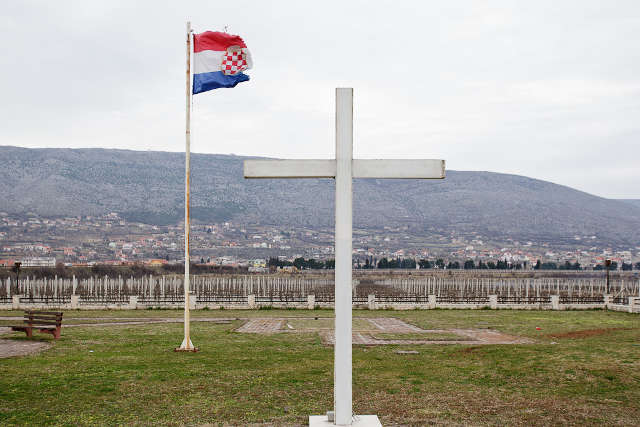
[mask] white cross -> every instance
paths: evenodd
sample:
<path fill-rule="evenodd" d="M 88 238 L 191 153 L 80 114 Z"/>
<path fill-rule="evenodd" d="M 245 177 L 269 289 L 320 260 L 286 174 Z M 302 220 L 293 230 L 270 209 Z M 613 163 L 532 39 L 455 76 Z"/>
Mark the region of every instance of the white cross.
<path fill-rule="evenodd" d="M 244 165 L 244 178 L 335 178 L 335 328 L 334 395 L 335 425 L 352 425 L 352 197 L 352 178 L 444 179 L 445 175 L 445 160 L 361 160 L 353 159 L 353 88 L 336 88 L 336 160 L 245 160 Z"/>

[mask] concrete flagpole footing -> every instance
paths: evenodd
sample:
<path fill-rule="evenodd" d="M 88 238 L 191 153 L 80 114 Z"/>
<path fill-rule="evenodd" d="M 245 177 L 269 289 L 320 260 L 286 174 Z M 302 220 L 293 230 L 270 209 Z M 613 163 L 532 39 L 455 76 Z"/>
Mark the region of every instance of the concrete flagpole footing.
<path fill-rule="evenodd" d="M 383 427 L 377 415 L 354 415 L 352 419 L 351 427 Z M 328 420 L 328 415 L 319 415 L 315 416 L 309 416 L 309 427 L 334 427 L 337 425 L 333 422 Z"/>
<path fill-rule="evenodd" d="M 198 348 L 194 347 L 190 339 L 189 338 L 188 342 L 186 337 L 181 345 L 181 346 L 174 349 L 175 352 L 198 352 L 199 350 Z"/>

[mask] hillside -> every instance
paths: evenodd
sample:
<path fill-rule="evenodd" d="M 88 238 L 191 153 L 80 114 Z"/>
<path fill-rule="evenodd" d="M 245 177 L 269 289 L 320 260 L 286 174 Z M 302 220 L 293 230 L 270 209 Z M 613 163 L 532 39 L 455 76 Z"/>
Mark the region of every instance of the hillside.
<path fill-rule="evenodd" d="M 362 228 L 381 228 L 386 225 L 407 224 L 414 233 L 463 233 L 478 232 L 482 235 L 523 240 L 569 242 L 576 236 L 597 236 L 598 243 L 627 246 L 640 246 L 640 207 L 626 202 L 601 198 L 563 186 L 522 176 L 485 172 L 448 171 L 444 181 L 394 180 L 355 180 L 354 226 Z M 0 150 L 0 210 L 12 213 L 34 212 L 46 216 L 98 215 L 116 211 L 128 219 L 160 224 L 181 221 L 184 207 L 184 154 L 178 153 L 96 149 L 31 149 L 3 146 Z M 244 180 L 242 174 L 242 156 L 192 154 L 192 214 L 194 219 L 208 222 L 234 220 L 250 223 L 318 228 L 333 225 L 333 188 L 331 180 Z"/>
<path fill-rule="evenodd" d="M 619 199 L 619 201 L 630 204 L 632 204 L 632 205 L 640 208 L 640 199 Z"/>

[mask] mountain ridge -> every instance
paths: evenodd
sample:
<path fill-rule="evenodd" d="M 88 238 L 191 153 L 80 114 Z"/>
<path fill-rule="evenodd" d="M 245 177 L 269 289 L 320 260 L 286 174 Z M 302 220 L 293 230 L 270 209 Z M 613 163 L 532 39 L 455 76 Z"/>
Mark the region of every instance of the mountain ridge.
<path fill-rule="evenodd" d="M 594 235 L 599 243 L 621 246 L 640 246 L 640 205 L 624 200 L 607 199 L 557 184 L 513 174 L 448 170 L 445 181 L 354 179 L 354 227 L 380 229 L 390 225 L 406 225 L 411 232 L 419 234 L 470 234 L 523 240 L 571 242 L 576 239 Z M 0 190 L 3 195 L 0 210 L 10 213 L 34 212 L 44 216 L 99 215 L 115 211 L 130 220 L 152 223 L 175 223 L 182 219 L 184 207 L 184 153 L 93 148 L 85 149 L 52 148 L 32 149 L 0 145 Z M 244 180 L 241 161 L 250 157 L 230 155 L 192 153 L 192 216 L 196 221 L 217 222 L 229 220 L 285 227 L 329 228 L 333 226 L 334 188 L 330 179 L 284 180 Z"/>

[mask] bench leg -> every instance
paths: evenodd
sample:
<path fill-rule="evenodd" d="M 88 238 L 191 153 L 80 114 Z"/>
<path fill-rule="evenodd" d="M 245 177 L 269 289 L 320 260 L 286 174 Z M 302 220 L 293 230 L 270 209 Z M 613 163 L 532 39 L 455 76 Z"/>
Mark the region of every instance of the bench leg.
<path fill-rule="evenodd" d="M 50 334 L 55 338 L 53 339 L 58 339 L 60 335 L 60 331 L 57 327 L 55 330 L 47 329 L 39 329 L 39 332 L 42 333 Z"/>
<path fill-rule="evenodd" d="M 30 327 L 29 327 L 25 329 L 26 334 L 28 338 L 32 338 L 33 336 L 32 328 Z"/>

